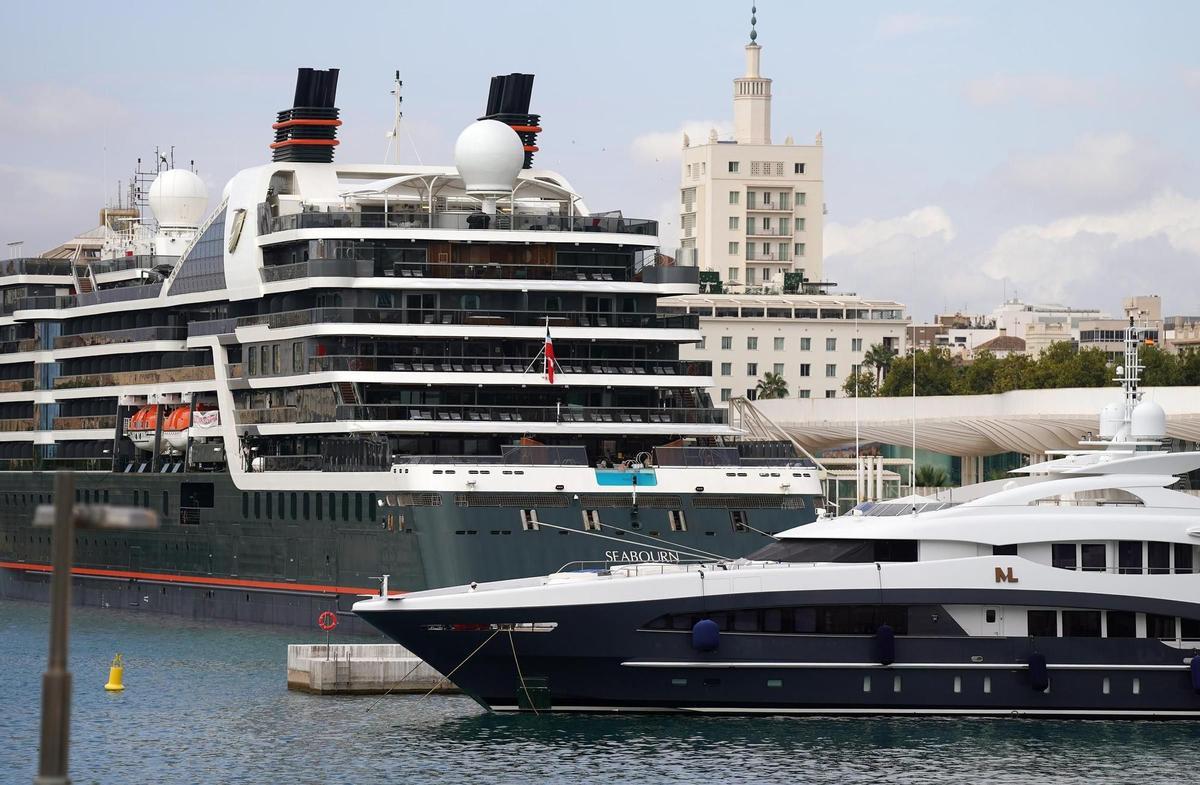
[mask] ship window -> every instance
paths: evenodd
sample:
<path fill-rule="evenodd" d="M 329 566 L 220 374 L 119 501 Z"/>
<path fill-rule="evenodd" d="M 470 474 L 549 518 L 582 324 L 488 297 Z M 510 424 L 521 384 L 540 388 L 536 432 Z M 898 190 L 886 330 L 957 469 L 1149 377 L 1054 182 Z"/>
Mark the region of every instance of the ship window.
<path fill-rule="evenodd" d="M 740 510 L 730 510 L 731 523 L 734 531 L 746 531 L 747 527 L 748 519 L 746 511 Z"/>
<path fill-rule="evenodd" d="M 261 500 L 259 492 L 254 492 L 254 515 L 255 519 L 261 519 Z"/>
<path fill-rule="evenodd" d="M 1147 556 L 1150 574 L 1166 574 L 1170 572 L 1170 563 L 1171 543 L 1163 542 L 1147 542 Z"/>
<path fill-rule="evenodd" d="M 321 521 L 323 518 L 323 510 L 324 494 L 318 492 L 314 494 L 315 498 L 315 514 L 316 520 Z"/>
<path fill-rule="evenodd" d="M 1102 544 L 1085 543 L 1080 545 L 1081 555 L 1081 563 L 1083 571 L 1098 571 L 1102 572 L 1106 570 L 1106 546 Z"/>
<path fill-rule="evenodd" d="M 342 494 L 341 506 L 342 510 L 342 520 L 349 521 L 350 517 L 350 509 L 349 494 L 344 492 Z"/>
<path fill-rule="evenodd" d="M 290 516 L 293 521 L 297 519 L 297 492 L 290 492 L 289 506 Z"/>
<path fill-rule="evenodd" d="M 1028 610 L 1027 615 L 1027 632 L 1030 637 L 1057 637 L 1058 633 L 1057 620 L 1057 612 L 1053 610 Z"/>
<path fill-rule="evenodd" d="M 993 555 L 1014 556 L 1018 555 L 1018 544 L 1010 544 L 1006 545 L 993 545 Z"/>
<path fill-rule="evenodd" d="M 367 513 L 369 521 L 374 522 L 377 520 L 376 512 L 379 506 L 375 494 L 372 493 L 367 496 Z"/>
<path fill-rule="evenodd" d="M 284 492 L 280 491 L 277 494 L 278 515 L 280 519 L 284 519 L 286 514 L 285 511 L 285 497 Z"/>
<path fill-rule="evenodd" d="M 1118 571 L 1122 574 L 1138 574 L 1142 573 L 1143 557 L 1143 543 L 1139 541 L 1119 541 L 1118 546 Z"/>
<path fill-rule="evenodd" d="M 249 493 L 243 491 L 241 495 L 242 507 L 242 518 L 246 520 L 249 516 Z"/>
<path fill-rule="evenodd" d="M 251 346 L 248 352 L 248 374 L 253 376 L 258 374 L 258 352 L 257 347 Z"/>
<path fill-rule="evenodd" d="M 671 531 L 675 531 L 682 532 L 687 531 L 686 521 L 682 510 L 668 510 L 668 518 Z"/>
<path fill-rule="evenodd" d="M 1165 616 L 1156 614 L 1146 613 L 1146 638 L 1172 639 L 1176 639 L 1176 618 L 1172 616 Z"/>
<path fill-rule="evenodd" d="M 601 523 L 598 510 L 582 510 L 584 531 L 601 531 Z"/>
<path fill-rule="evenodd" d="M 330 492 L 328 496 L 328 506 L 329 520 L 333 521 L 337 519 L 336 511 L 337 507 L 336 500 L 336 493 Z"/>
<path fill-rule="evenodd" d="M 266 501 L 266 517 L 269 519 L 273 517 L 273 494 L 269 492 L 265 493 Z"/>
<path fill-rule="evenodd" d="M 1062 614 L 1063 637 L 1101 637 L 1101 611 L 1083 610 L 1064 610 Z"/>
<path fill-rule="evenodd" d="M 1106 636 L 1110 638 L 1136 638 L 1136 614 L 1129 611 L 1106 611 Z"/>
<path fill-rule="evenodd" d="M 996 623 L 997 613 L 995 609 L 986 609 L 985 614 L 985 623 L 992 624 Z"/>
<path fill-rule="evenodd" d="M 774 542 L 751 554 L 748 558 L 753 560 L 810 563 L 836 562 L 840 563 L 899 562 L 914 562 L 918 560 L 918 545 L 916 540 L 865 540 L 843 539 L 805 539 Z"/>
<path fill-rule="evenodd" d="M 1075 544 L 1054 543 L 1052 546 L 1052 566 L 1056 568 L 1069 569 L 1073 570 L 1076 569 L 1076 554 L 1077 548 Z"/>
<path fill-rule="evenodd" d="M 303 363 L 304 365 L 304 347 L 303 342 L 297 342 L 293 344 L 292 374 L 299 374 L 304 372 Z"/>
<path fill-rule="evenodd" d="M 534 531 L 539 530 L 539 522 L 537 518 L 536 510 L 532 509 L 520 509 L 520 519 L 523 531 Z"/>
<path fill-rule="evenodd" d="M 361 522 L 363 519 L 363 497 L 361 493 L 354 493 L 355 520 Z"/>
<path fill-rule="evenodd" d="M 146 490 L 142 492 L 142 506 L 147 509 L 150 508 L 149 493 L 150 491 Z"/>
<path fill-rule="evenodd" d="M 733 615 L 733 631 L 738 632 L 756 632 L 760 627 L 760 623 L 758 611 L 752 610 L 738 610 Z"/>
<path fill-rule="evenodd" d="M 1176 543 L 1174 546 L 1174 573 L 1180 573 L 1189 574 L 1193 572 L 1193 550 L 1191 545 L 1184 543 Z"/>
<path fill-rule="evenodd" d="M 310 496 L 307 492 L 302 495 L 302 507 L 303 519 L 307 521 L 310 519 Z"/>
<path fill-rule="evenodd" d="M 1182 638 L 1186 640 L 1200 640 L 1200 620 L 1183 618 L 1180 618 L 1180 633 Z"/>
<path fill-rule="evenodd" d="M 169 492 L 165 490 L 162 493 L 161 507 L 163 516 L 165 517 L 169 516 Z"/>

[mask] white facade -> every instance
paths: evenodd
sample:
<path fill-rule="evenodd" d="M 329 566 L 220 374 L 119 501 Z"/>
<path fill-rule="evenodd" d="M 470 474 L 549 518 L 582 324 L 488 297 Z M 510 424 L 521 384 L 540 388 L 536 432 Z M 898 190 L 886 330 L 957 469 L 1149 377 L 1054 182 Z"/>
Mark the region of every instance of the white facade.
<path fill-rule="evenodd" d="M 1028 327 L 1037 324 L 1066 324 L 1069 330 L 1077 339 L 1080 322 L 1086 320 L 1105 319 L 1109 317 L 1096 308 L 1077 308 L 1056 304 L 1029 304 L 1014 298 L 1005 302 L 991 313 L 997 329 L 1003 328 L 1007 335 L 1025 338 Z"/>
<path fill-rule="evenodd" d="M 685 135 L 681 176 L 681 262 L 719 273 L 727 291 L 744 292 L 780 288 L 785 272 L 799 271 L 810 281 L 822 281 L 823 183 L 823 151 L 819 133 L 813 145 L 796 145 L 790 136 L 781 144 L 771 144 L 771 80 L 760 75 L 761 46 L 753 42 L 746 46 L 746 72 L 734 81 L 734 139 L 719 139 L 714 129 L 705 143 L 695 144 Z"/>
<path fill-rule="evenodd" d="M 854 367 L 861 365 L 864 353 L 876 344 L 885 344 L 901 355 L 906 351 L 906 319 L 902 303 L 886 300 L 870 300 L 852 296 L 822 295 L 690 295 L 662 298 L 659 302 L 660 312 L 698 314 L 702 341 L 693 345 L 680 345 L 681 360 L 711 360 L 713 385 L 708 391 L 717 405 L 736 397 L 754 398 L 757 383 L 768 372 L 780 373 L 788 384 L 788 398 L 844 397 L 843 385 Z"/>

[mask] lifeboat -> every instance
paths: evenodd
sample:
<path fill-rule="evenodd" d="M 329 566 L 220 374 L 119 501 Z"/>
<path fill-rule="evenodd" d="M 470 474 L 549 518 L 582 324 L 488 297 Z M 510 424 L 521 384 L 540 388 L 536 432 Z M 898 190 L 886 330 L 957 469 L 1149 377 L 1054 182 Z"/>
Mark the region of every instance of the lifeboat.
<path fill-rule="evenodd" d="M 164 415 L 162 429 L 162 453 L 182 453 L 186 448 L 189 429 L 191 425 L 191 408 L 187 406 L 179 406 Z M 130 417 L 127 431 L 130 439 L 138 449 L 153 451 L 155 430 L 157 422 L 159 404 L 150 404 L 140 408 Z M 210 407 L 198 403 L 196 411 L 207 411 Z"/>
<path fill-rule="evenodd" d="M 186 450 L 189 431 L 192 424 L 192 409 L 188 406 L 180 406 L 171 411 L 164 419 L 163 436 L 166 444 L 172 452 L 181 454 Z M 207 411 L 210 407 L 203 404 L 197 404 L 194 411 Z"/>
<path fill-rule="evenodd" d="M 129 419 L 127 433 L 134 445 L 141 450 L 152 451 L 158 413 L 158 405 L 153 404 L 140 407 Z"/>

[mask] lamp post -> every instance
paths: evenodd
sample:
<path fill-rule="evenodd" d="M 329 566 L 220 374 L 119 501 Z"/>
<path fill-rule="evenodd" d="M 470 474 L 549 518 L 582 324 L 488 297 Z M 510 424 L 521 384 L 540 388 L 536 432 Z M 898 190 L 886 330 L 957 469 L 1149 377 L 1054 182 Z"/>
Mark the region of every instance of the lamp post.
<path fill-rule="evenodd" d="M 69 785 L 68 762 L 70 719 L 71 675 L 67 666 L 70 596 L 70 572 L 73 561 L 74 532 L 75 528 L 122 530 L 158 528 L 158 518 L 153 511 L 137 508 L 74 504 L 75 484 L 73 472 L 59 470 L 55 476 L 54 505 L 40 505 L 35 512 L 34 526 L 52 526 L 51 628 L 48 667 L 43 677 L 42 710 L 38 774 L 34 781 L 35 785 Z"/>

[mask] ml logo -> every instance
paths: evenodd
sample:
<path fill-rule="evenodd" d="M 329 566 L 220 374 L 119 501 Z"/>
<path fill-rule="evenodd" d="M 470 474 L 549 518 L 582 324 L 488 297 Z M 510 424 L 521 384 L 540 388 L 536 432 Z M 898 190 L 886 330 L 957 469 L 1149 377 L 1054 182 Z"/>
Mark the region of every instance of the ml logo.
<path fill-rule="evenodd" d="M 1003 568 L 1001 567 L 995 567 L 995 581 L 998 583 L 1016 583 L 1020 580 L 1014 575 L 1012 567 Z"/>

